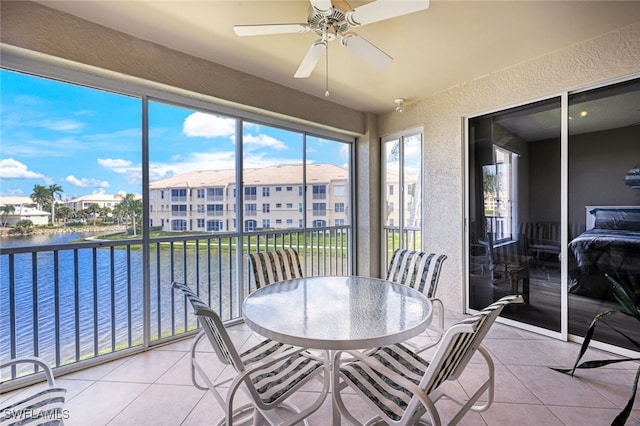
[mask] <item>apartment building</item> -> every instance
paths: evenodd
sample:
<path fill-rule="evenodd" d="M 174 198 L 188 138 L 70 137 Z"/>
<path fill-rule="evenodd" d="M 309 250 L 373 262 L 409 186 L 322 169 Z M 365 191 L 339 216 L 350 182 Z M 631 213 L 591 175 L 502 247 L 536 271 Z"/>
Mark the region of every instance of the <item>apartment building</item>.
<path fill-rule="evenodd" d="M 348 224 L 349 200 L 348 169 L 331 164 L 312 164 L 306 166 L 306 191 L 302 164 L 269 166 L 261 168 L 245 169 L 243 173 L 244 186 L 243 203 L 243 230 L 254 231 L 265 229 L 280 229 L 303 228 L 307 219 L 308 227 L 342 226 Z M 237 198 L 234 169 L 221 170 L 199 170 L 160 180 L 150 184 L 150 226 L 167 231 L 179 232 L 188 231 L 223 232 L 237 230 Z"/>

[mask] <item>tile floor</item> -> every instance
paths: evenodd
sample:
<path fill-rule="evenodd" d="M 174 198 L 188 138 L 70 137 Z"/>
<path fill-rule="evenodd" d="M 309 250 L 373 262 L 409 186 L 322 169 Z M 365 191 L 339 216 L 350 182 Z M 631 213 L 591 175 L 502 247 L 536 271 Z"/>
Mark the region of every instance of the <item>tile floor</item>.
<path fill-rule="evenodd" d="M 484 413 L 468 413 L 461 421 L 461 425 L 577 425 L 609 425 L 625 404 L 631 391 L 636 364 L 627 362 L 580 373 L 572 377 L 553 371 L 549 367 L 571 367 L 580 346 L 574 343 L 562 342 L 502 324 L 496 323 L 485 340 L 484 345 L 492 354 L 496 367 L 496 392 L 494 404 Z M 191 382 L 189 368 L 190 338 L 126 358 L 81 371 L 57 377 L 58 384 L 68 389 L 66 407 L 71 417 L 64 423 L 68 426 L 83 425 L 194 425 L 217 424 L 223 413 L 210 393 L 196 389 Z M 474 359 L 458 382 L 448 384 L 451 391 L 464 395 L 484 373 L 485 367 L 479 357 Z M 230 334 L 238 346 L 254 344 L 256 338 L 245 325 L 230 327 Z M 331 425 L 331 409 L 329 397 L 321 408 L 309 418 L 310 425 Z M 211 375 L 230 374 L 216 359 L 210 347 L 201 354 L 211 359 Z M 301 405 L 310 400 L 319 389 L 310 384 L 292 398 Z M 349 400 L 350 408 L 359 418 L 369 413 L 365 405 L 354 395 Z M 452 416 L 453 402 L 440 401 L 437 405 L 445 425 Z M 640 403 L 636 400 L 636 407 L 626 425 L 640 425 Z M 594 350 L 586 355 L 591 359 L 615 356 Z M 456 315 L 447 312 L 446 322 L 456 322 Z M 1 395 L 3 401 L 17 392 Z"/>

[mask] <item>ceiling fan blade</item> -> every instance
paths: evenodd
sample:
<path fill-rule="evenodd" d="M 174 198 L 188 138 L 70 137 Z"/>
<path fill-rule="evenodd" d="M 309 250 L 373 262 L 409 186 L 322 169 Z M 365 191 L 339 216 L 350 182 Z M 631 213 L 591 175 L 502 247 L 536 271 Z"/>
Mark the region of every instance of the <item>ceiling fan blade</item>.
<path fill-rule="evenodd" d="M 347 12 L 345 17 L 350 26 L 357 26 L 364 25 L 396 17 L 416 12 L 429 8 L 429 0 L 379 0 L 365 4 Z"/>
<path fill-rule="evenodd" d="M 310 76 L 320 58 L 325 51 L 327 44 L 325 41 L 320 40 L 313 43 L 299 67 L 294 76 L 296 78 L 305 78 Z"/>
<path fill-rule="evenodd" d="M 314 9 L 326 16 L 331 15 L 332 11 L 332 4 L 331 0 L 310 0 L 310 2 Z"/>
<path fill-rule="evenodd" d="M 307 24 L 297 23 L 292 24 L 269 24 L 247 25 L 234 25 L 234 32 L 239 36 L 271 35 L 277 34 L 298 33 L 304 33 L 310 30 L 309 26 Z"/>
<path fill-rule="evenodd" d="M 375 68 L 380 70 L 384 68 L 392 62 L 393 58 L 363 38 L 353 33 L 348 33 L 341 40 L 341 44 L 347 48 L 350 51 L 368 63 Z"/>

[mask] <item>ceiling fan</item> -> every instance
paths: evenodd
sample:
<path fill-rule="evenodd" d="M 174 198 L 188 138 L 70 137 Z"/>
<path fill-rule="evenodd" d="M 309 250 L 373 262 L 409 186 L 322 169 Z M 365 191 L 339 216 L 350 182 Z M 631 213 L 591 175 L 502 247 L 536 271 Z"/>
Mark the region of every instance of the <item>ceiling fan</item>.
<path fill-rule="evenodd" d="M 339 38 L 342 45 L 375 68 L 382 69 L 391 63 L 393 58 L 363 38 L 350 31 L 351 28 L 365 25 L 427 9 L 429 5 L 429 0 L 378 0 L 353 8 L 344 0 L 310 0 L 309 16 L 306 23 L 276 24 L 234 25 L 234 32 L 239 36 L 249 36 L 294 33 L 304 33 L 312 31 L 322 37 L 313 43 L 295 73 L 294 78 L 305 78 L 310 76 L 323 53 L 328 54 L 328 42 Z"/>

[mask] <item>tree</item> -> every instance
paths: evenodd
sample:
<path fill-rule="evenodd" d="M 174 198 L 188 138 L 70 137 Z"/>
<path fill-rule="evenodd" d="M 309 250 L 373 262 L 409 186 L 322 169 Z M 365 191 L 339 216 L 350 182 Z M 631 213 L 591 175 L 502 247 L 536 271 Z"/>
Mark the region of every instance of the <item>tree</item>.
<path fill-rule="evenodd" d="M 4 205 L 0 207 L 0 214 L 2 218 L 2 226 L 5 227 L 7 226 L 8 215 L 9 215 L 15 212 L 15 207 L 12 205 Z"/>
<path fill-rule="evenodd" d="M 52 197 L 50 192 L 45 186 L 36 184 L 33 189 L 33 191 L 30 197 L 34 202 L 39 210 L 43 210 L 44 206 L 48 207 Z"/>
<path fill-rule="evenodd" d="M 57 210 L 57 213 L 58 217 L 62 219 L 64 223 L 66 223 L 68 219 L 72 217 L 74 212 L 73 211 L 73 210 L 68 207 L 64 206 L 60 206 Z"/>
<path fill-rule="evenodd" d="M 142 201 L 136 198 L 134 194 L 129 193 L 121 197 L 122 201 L 118 205 L 118 210 L 123 212 L 125 218 L 132 218 L 133 235 L 136 236 L 136 216 L 140 217 L 142 212 Z"/>
<path fill-rule="evenodd" d="M 60 199 L 61 201 L 61 195 L 63 191 L 63 188 L 59 185 L 55 184 L 51 184 L 47 189 L 50 195 L 51 207 L 51 223 L 54 224 L 55 222 L 55 204 L 56 194 L 59 201 Z"/>
<path fill-rule="evenodd" d="M 93 226 L 95 226 L 97 217 L 99 216 L 102 210 L 100 206 L 96 203 L 92 203 L 85 209 L 84 210 L 93 217 Z"/>

